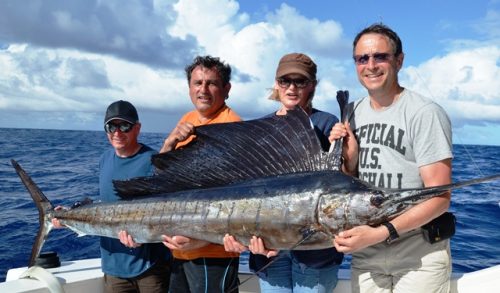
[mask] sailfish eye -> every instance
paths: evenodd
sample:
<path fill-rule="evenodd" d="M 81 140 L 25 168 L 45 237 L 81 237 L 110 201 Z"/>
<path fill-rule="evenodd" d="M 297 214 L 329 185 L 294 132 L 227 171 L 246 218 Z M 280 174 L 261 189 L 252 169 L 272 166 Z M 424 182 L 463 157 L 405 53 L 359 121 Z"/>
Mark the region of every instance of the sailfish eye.
<path fill-rule="evenodd" d="M 382 191 L 373 191 L 372 195 L 370 199 L 370 203 L 374 206 L 376 207 L 380 207 L 383 203 L 385 200 L 385 199 L 384 195 Z"/>

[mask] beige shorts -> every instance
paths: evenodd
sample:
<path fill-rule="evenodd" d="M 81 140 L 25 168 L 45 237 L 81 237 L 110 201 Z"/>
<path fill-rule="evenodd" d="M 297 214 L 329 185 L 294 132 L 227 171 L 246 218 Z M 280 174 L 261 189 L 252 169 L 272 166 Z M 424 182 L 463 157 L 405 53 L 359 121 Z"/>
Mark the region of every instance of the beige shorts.
<path fill-rule="evenodd" d="M 353 254 L 351 266 L 352 274 L 352 292 L 426 292 L 450 292 L 451 258 L 449 239 L 432 244 L 423 239 L 421 229 L 417 229 L 406 234 L 396 241 L 390 244 L 383 242 Z"/>

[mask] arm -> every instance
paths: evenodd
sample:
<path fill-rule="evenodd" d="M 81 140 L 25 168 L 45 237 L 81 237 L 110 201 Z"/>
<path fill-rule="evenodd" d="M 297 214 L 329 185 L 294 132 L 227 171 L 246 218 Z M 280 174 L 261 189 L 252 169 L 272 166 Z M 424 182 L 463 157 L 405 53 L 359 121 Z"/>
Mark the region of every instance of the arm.
<path fill-rule="evenodd" d="M 447 210 L 450 204 L 451 195 L 449 191 L 439 196 L 435 197 L 417 205 L 409 210 L 390 221 L 394 226 L 398 233 L 402 234 L 422 226 L 443 213 Z M 389 235 L 387 228 L 383 226 L 374 227 L 363 225 L 342 232 L 335 236 L 334 245 L 339 252 L 354 252 L 364 248 L 384 241 Z M 447 159 L 418 168 L 425 187 L 448 184 L 451 183 L 451 159 Z"/>
<path fill-rule="evenodd" d="M 449 208 L 451 198 L 451 194 L 449 191 L 437 197 L 428 200 L 414 207 L 391 221 L 398 232 L 404 233 L 419 227 L 429 222 L 442 214 Z M 449 184 L 451 183 L 451 159 L 447 159 L 438 162 L 420 167 L 419 171 L 425 187 Z"/>
<path fill-rule="evenodd" d="M 163 145 L 159 152 L 162 153 L 171 151 L 175 149 L 176 145 L 180 142 L 185 140 L 194 134 L 194 125 L 188 122 L 179 122 L 172 132 L 171 132 L 165 140 Z"/>

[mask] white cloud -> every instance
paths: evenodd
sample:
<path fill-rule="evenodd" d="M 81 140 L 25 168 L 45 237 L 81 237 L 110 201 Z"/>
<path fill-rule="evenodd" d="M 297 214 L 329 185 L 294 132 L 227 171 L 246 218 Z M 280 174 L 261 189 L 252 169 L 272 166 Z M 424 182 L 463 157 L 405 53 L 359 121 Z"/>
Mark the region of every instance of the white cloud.
<path fill-rule="evenodd" d="M 269 89 L 273 84 L 276 67 L 280 58 L 283 54 L 296 51 L 305 52 L 318 62 L 319 56 L 323 55 L 319 71 L 329 72 L 326 68 L 331 68 L 333 53 L 341 50 L 335 49 L 346 43 L 341 40 L 342 30 L 340 25 L 333 21 L 322 22 L 316 19 L 310 20 L 303 16 L 294 8 L 284 4 L 276 11 L 268 14 L 265 22 L 248 23 L 248 14 L 238 12 L 239 4 L 234 1 L 222 1 L 212 0 L 199 3 L 192 1 L 182 0 L 173 6 L 178 15 L 178 19 L 169 31 L 174 35 L 180 37 L 193 36 L 205 50 L 202 54 L 209 54 L 215 56 L 219 56 L 228 63 L 238 72 L 250 77 L 251 82 L 238 82 L 237 78 L 233 79 L 233 86 L 231 92 L 231 99 L 227 102 L 245 117 L 257 117 L 272 111 L 277 107 L 277 103 L 267 100 Z M 321 100 L 321 93 L 318 89 L 317 101 Z"/>
<path fill-rule="evenodd" d="M 188 35 L 195 36 L 201 46 L 208 47 L 216 45 L 220 37 L 233 33 L 233 26 L 234 18 L 237 14 L 239 7 L 237 2 L 230 0 L 213 0 L 199 1 L 181 0 L 172 6 L 177 13 L 177 18 L 174 24 L 169 30 L 172 35 L 184 38 Z M 209 52 L 212 49 L 208 48 Z"/>
<path fill-rule="evenodd" d="M 484 18 L 480 19 L 474 26 L 474 27 L 478 33 L 488 36 L 489 39 L 500 39 L 500 12 L 496 10 L 488 10 Z"/>
<path fill-rule="evenodd" d="M 450 52 L 446 56 L 432 58 L 416 67 L 412 66 L 405 69 L 402 83 L 407 85 L 411 88 L 430 96 L 437 102 L 444 106 L 452 118 L 479 121 L 483 120 L 500 122 L 500 68 L 498 61 L 500 57 L 500 49 L 497 45 Z"/>
<path fill-rule="evenodd" d="M 152 9 L 136 1 L 129 2 L 124 5 L 120 2 L 77 3 L 90 9 L 90 14 L 78 15 L 73 8 L 55 8 L 46 10 L 55 23 L 48 29 L 65 33 L 84 33 L 83 40 L 96 39 L 98 44 L 106 37 L 110 54 L 99 54 L 97 49 L 90 49 L 89 45 L 63 38 L 62 42 L 76 48 L 48 48 L 36 45 L 45 43 L 26 35 L 26 44 L 22 50 L 15 45 L 0 53 L 3 58 L 10 60 L 10 70 L 0 73 L 0 78 L 11 87 L 7 92 L 23 98 L 9 103 L 9 95 L 5 91 L 0 100 L 1 104 L 13 109 L 63 111 L 78 109 L 84 111 L 98 111 L 115 99 L 125 98 L 145 108 L 158 109 L 167 113 L 186 111 L 191 108 L 184 73 L 180 68 L 170 69 L 151 66 L 151 62 L 138 63 L 133 55 L 134 50 L 155 39 L 161 28 L 154 28 L 154 24 L 164 24 L 163 30 L 169 32 L 166 42 L 177 38 L 194 40 L 199 44 L 198 53 L 219 56 L 231 65 L 235 74 L 229 104 L 246 117 L 253 118 L 260 116 L 276 108 L 277 104 L 266 99 L 273 82 L 276 65 L 283 54 L 293 51 L 307 52 L 320 65 L 319 72 L 325 74 L 316 99 L 319 106 L 324 98 L 330 101 L 335 96 L 329 91 L 335 87 L 333 81 L 328 81 L 330 73 L 335 72 L 338 79 L 344 79 L 333 59 L 322 57 L 321 65 L 318 58 L 328 49 L 334 51 L 342 42 L 340 25 L 333 21 L 322 22 L 316 19 L 310 20 L 300 14 L 296 9 L 284 4 L 276 11 L 268 14 L 265 22 L 250 23 L 248 14 L 238 12 L 240 6 L 236 1 L 226 0 L 192 1 L 182 0 L 174 4 L 157 1 Z M 116 30 L 112 31 L 105 23 L 104 12 L 112 14 L 108 23 L 114 23 Z M 140 24 L 141 30 L 133 29 L 124 34 L 126 27 Z M 195 55 L 185 51 L 186 59 L 191 60 Z M 156 49 L 163 50 L 171 47 L 167 44 Z M 144 19 L 153 15 L 153 19 L 144 23 Z M 116 15 L 116 10 L 120 10 L 121 18 Z M 112 50 L 121 50 L 119 54 L 114 54 Z M 158 19 L 165 11 L 164 20 Z M 33 25 L 41 25 L 33 20 Z M 38 11 L 35 7 L 31 14 Z"/>
<path fill-rule="evenodd" d="M 281 27 L 285 33 L 287 49 L 289 51 L 303 51 L 315 55 L 320 55 L 327 58 L 333 58 L 336 52 L 342 52 L 342 49 L 348 48 L 347 44 L 342 39 L 342 26 L 333 20 L 321 21 L 317 19 L 309 19 L 302 15 L 294 8 L 286 4 L 282 4 L 280 8 L 274 13 L 270 13 L 267 18 L 268 22 L 274 25 Z"/>
<path fill-rule="evenodd" d="M 12 46 L 12 50 L 7 50 L 0 53 L 0 63 L 4 69 L 0 74 L 1 87 L 0 100 L 0 106 L 4 109 L 42 111 L 84 111 L 99 112 L 111 102 L 118 99 L 127 99 L 146 108 L 159 108 L 166 112 L 180 111 L 179 105 L 186 109 L 189 105 L 189 99 L 180 99 L 176 97 L 187 97 L 187 86 L 183 73 L 155 70 L 143 64 L 133 63 L 112 57 L 64 49 L 50 50 L 23 45 L 24 46 Z"/>
<path fill-rule="evenodd" d="M 196 51 L 198 45 L 192 38 L 180 39 L 167 33 L 167 28 L 171 26 L 176 17 L 172 11 L 171 1 L 134 0 L 126 1 L 109 0 L 105 1 L 89 0 L 74 0 L 70 3 L 64 0 L 45 1 L 41 0 L 31 0 L 29 7 L 20 2 L 12 1 L 0 1 L 0 38 L 1 42 L 18 43 L 23 43 L 27 42 L 36 47 L 57 48 L 70 48 L 82 51 L 115 56 L 129 61 L 143 63 L 156 68 L 169 68 L 178 69 L 190 60 L 189 56 Z"/>
<path fill-rule="evenodd" d="M 343 26 L 335 19 L 319 19 L 306 16 L 290 5 L 282 4 L 274 10 L 267 10 L 265 16 L 256 23 L 251 15 L 240 11 L 240 4 L 234 0 L 196 0 L 73 1 L 71 5 L 58 5 L 65 1 L 49 4 L 35 0 L 29 8 L 14 5 L 16 1 L 0 2 L 0 112 L 10 112 L 9 121 L 20 111 L 52 111 L 51 127 L 57 127 L 57 121 L 81 122 L 76 128 L 81 129 L 95 117 L 100 117 L 104 108 L 113 100 L 128 99 L 141 110 L 152 114 L 146 117 L 143 129 L 148 129 L 148 124 L 158 117 L 157 125 L 162 123 L 164 129 L 171 129 L 180 115 L 192 108 L 188 95 L 187 84 L 183 68 L 197 54 L 218 56 L 233 67 L 232 89 L 227 103 L 246 119 L 257 118 L 276 109 L 278 104 L 267 99 L 279 58 L 284 54 L 292 52 L 305 52 L 318 63 L 319 82 L 314 102 L 315 107 L 338 114 L 335 97 L 337 89 L 349 89 L 353 100 L 365 95 L 365 91 L 358 83 L 350 56 L 350 40 L 343 37 Z M 498 26 L 500 15 L 496 10 L 490 10 L 473 25 L 489 32 L 476 39 L 447 40 L 448 47 L 443 49 L 444 54 L 417 65 L 405 67 L 401 75 L 402 84 L 429 96 L 445 107 L 457 125 L 476 124 L 486 121 L 499 124 L 500 116 L 500 77 L 499 68 L 500 52 Z M 36 120 L 44 115 L 34 115 L 32 120 L 23 119 L 23 113 L 19 121 L 25 127 L 38 127 Z M 0 128 L 6 120 L 0 120 Z M 95 124 L 101 129 L 100 121 Z"/>

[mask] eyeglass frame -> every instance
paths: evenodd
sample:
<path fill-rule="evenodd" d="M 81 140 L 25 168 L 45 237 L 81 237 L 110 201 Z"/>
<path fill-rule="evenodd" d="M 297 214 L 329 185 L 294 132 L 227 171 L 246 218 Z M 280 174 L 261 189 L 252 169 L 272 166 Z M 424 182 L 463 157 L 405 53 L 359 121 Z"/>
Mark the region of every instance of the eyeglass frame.
<path fill-rule="evenodd" d="M 110 121 L 104 125 L 104 129 L 107 134 L 113 134 L 117 131 L 120 130 L 120 132 L 125 133 L 129 133 L 133 129 L 136 124 L 135 123 L 131 123 L 127 121 L 122 121 L 119 123 L 113 123 Z"/>
<path fill-rule="evenodd" d="M 311 80 L 306 78 L 294 78 L 296 79 L 288 78 L 281 77 L 276 79 L 278 86 L 284 89 L 285 89 L 289 88 L 292 84 L 297 88 L 301 89 L 305 88 L 311 83 L 315 82 L 315 80 Z M 298 81 L 302 81 L 304 84 L 299 85 L 297 82 Z"/>
<path fill-rule="evenodd" d="M 376 64 L 385 63 L 389 61 L 391 57 L 397 56 L 393 53 L 389 53 L 385 52 L 386 53 L 375 52 L 377 53 L 370 54 L 354 55 L 353 58 L 355 64 L 360 65 L 367 65 L 371 57 L 372 58 Z"/>

